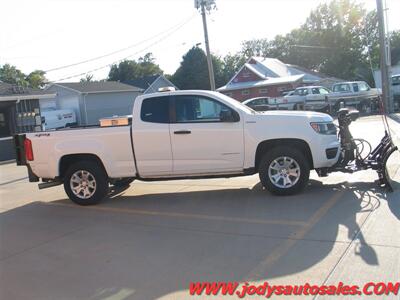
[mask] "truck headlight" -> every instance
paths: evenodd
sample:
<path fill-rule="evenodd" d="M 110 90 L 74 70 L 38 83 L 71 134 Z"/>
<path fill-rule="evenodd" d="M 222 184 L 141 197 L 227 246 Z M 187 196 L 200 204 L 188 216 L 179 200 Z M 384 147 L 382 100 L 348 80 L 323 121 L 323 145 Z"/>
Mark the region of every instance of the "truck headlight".
<path fill-rule="evenodd" d="M 327 135 L 335 135 L 337 134 L 337 130 L 335 124 L 331 122 L 314 122 L 310 123 L 311 126 L 317 133 Z"/>

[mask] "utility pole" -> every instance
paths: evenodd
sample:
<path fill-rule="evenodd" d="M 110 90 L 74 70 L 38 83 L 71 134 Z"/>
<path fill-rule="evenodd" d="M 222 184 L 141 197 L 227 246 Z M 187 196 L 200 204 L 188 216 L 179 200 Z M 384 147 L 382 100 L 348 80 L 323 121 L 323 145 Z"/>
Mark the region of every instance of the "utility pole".
<path fill-rule="evenodd" d="M 384 108 L 384 112 L 388 113 L 392 112 L 392 106 L 390 94 L 390 83 L 389 74 L 388 70 L 391 62 L 388 62 L 388 51 L 390 54 L 390 46 L 389 48 L 386 41 L 385 22 L 384 13 L 382 0 L 376 0 L 377 6 L 378 21 L 379 33 L 380 65 L 381 71 L 382 93 Z"/>
<path fill-rule="evenodd" d="M 206 50 L 208 67 L 209 77 L 210 83 L 210 87 L 212 91 L 215 91 L 215 84 L 214 73 L 211 54 L 210 51 L 207 26 L 206 14 L 206 10 L 209 11 L 213 8 L 215 8 L 215 0 L 195 0 L 195 8 L 200 9 L 202 17 L 204 34 Z"/>

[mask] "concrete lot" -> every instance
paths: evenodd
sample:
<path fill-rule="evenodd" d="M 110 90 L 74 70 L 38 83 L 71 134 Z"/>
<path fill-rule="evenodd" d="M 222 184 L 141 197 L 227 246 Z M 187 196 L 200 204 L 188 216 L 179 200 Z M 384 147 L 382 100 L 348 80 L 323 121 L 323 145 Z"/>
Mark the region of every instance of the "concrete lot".
<path fill-rule="evenodd" d="M 400 187 L 393 193 L 387 193 L 375 185 L 376 174 L 371 170 L 350 175 L 338 173 L 319 179 L 313 171 L 310 186 L 300 195 L 289 197 L 275 197 L 262 190 L 257 175 L 240 178 L 190 181 L 186 180 L 155 183 L 134 182 L 129 189 L 117 191 L 98 206 L 82 207 L 73 204 L 67 199 L 61 187 L 39 191 L 35 185 L 27 182 L 25 168 L 8 164 L 0 166 L 0 299 L 183 299 L 191 299 L 188 290 L 190 281 L 232 281 L 260 283 L 267 281 L 271 284 L 336 284 L 341 281 L 347 284 L 364 284 L 371 281 L 398 281 L 400 272 Z M 381 123 L 377 117 L 365 117 L 353 126 L 355 136 L 362 137 L 376 144 L 382 134 Z M 394 133 L 400 136 L 400 123 L 390 120 Z M 400 162 L 400 153 L 392 158 Z M 392 295 L 383 299 L 400 299 Z M 395 179 L 400 182 L 400 173 Z"/>

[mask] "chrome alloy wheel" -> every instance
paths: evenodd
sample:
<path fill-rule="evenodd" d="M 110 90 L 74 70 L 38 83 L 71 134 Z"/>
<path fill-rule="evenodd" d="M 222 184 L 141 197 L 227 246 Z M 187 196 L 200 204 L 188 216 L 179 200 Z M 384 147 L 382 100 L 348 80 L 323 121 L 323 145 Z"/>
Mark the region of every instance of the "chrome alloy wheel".
<path fill-rule="evenodd" d="M 75 196 L 76 196 L 82 199 L 87 199 L 93 196 L 96 190 L 96 180 L 94 176 L 89 172 L 85 170 L 81 170 L 77 171 L 71 176 L 70 181 L 70 185 L 71 189 Z"/>
<path fill-rule="evenodd" d="M 268 175 L 270 180 L 276 187 L 283 188 L 291 188 L 297 183 L 300 178 L 300 167 L 296 160 L 290 157 L 279 157 L 272 161 L 268 168 Z"/>

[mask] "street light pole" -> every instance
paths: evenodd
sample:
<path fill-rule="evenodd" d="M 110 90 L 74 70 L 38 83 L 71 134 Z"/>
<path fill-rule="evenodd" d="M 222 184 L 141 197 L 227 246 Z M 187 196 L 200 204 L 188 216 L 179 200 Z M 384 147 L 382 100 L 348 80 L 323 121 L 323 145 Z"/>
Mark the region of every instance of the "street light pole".
<path fill-rule="evenodd" d="M 388 56 L 387 51 L 391 52 L 390 51 L 387 46 L 386 40 L 385 25 L 383 6 L 382 0 L 376 0 L 377 6 L 378 21 L 379 33 L 380 65 L 381 71 L 382 93 L 384 108 L 384 113 L 391 113 L 390 87 L 389 83 L 388 62 L 387 60 Z"/>
<path fill-rule="evenodd" d="M 210 83 L 210 87 L 212 91 L 215 91 L 216 87 L 215 86 L 215 82 L 213 66 L 209 43 L 207 26 L 206 13 L 206 6 L 209 11 L 214 4 L 215 6 L 215 0 L 195 0 L 195 6 L 198 10 L 200 7 L 202 17 L 204 34 L 206 50 L 208 67 L 209 77 Z"/>

